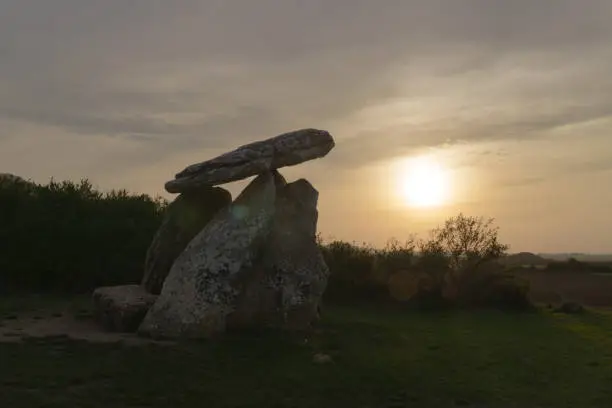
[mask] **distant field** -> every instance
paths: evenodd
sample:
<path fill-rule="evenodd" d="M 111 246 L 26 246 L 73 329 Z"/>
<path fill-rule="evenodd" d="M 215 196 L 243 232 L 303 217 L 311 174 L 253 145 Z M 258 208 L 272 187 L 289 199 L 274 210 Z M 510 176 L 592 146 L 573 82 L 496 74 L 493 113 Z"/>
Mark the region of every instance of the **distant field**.
<path fill-rule="evenodd" d="M 308 337 L 291 338 L 271 333 L 232 335 L 220 340 L 171 345 L 128 345 L 66 340 L 61 338 L 32 339 L 11 343 L 0 343 L 0 407 L 36 407 L 194 407 L 397 408 L 401 407 L 590 408 L 610 408 L 612 404 L 612 313 L 595 312 L 582 316 L 557 315 L 548 313 L 510 314 L 489 311 L 440 313 L 403 312 L 360 307 L 328 307 L 320 328 Z M 26 309 L 41 316 L 62 307 L 61 302 L 5 298 L 0 300 L 0 318 L 14 319 Z M 313 362 L 315 352 L 331 356 L 332 363 L 319 365 Z M 72 302 L 65 309 L 80 310 L 83 302 Z"/>
<path fill-rule="evenodd" d="M 539 302 L 558 302 L 562 299 L 565 301 L 574 301 L 579 302 L 585 305 L 596 307 L 612 307 L 612 274 L 599 274 L 584 272 L 558 272 L 529 270 L 518 272 L 515 274 L 526 279 L 531 283 L 531 296 L 534 301 Z"/>

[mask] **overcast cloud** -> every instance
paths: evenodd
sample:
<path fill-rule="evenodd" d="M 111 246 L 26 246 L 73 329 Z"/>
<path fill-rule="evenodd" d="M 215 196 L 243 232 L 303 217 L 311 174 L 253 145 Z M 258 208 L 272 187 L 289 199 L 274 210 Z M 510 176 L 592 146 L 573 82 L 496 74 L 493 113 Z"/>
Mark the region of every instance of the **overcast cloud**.
<path fill-rule="evenodd" d="M 51 177 L 76 179 L 87 176 L 103 188 L 122 187 L 162 195 L 164 182 L 185 166 L 242 144 L 300 127 L 318 127 L 332 131 L 338 146 L 327 158 L 288 171 L 288 175 L 307 176 L 321 190 L 321 230 L 346 239 L 380 242 L 386 237 L 438 223 L 445 213 L 430 219 L 408 214 L 405 227 L 369 186 L 354 184 L 355 179 L 375 183 L 374 170 L 397 158 L 423 150 L 445 152 L 452 163 L 471 174 L 465 199 L 447 211 L 483 212 L 498 219 L 515 249 L 562 250 L 573 244 L 577 250 L 612 251 L 610 208 L 612 192 L 592 198 L 583 186 L 593 186 L 612 175 L 612 75 L 612 1 L 454 0 L 311 0 L 307 1 L 135 0 L 0 0 L 0 172 L 11 172 L 43 182 Z M 575 231 L 575 240 L 556 240 L 555 218 L 583 217 L 583 230 Z M 522 222 L 551 229 L 544 241 L 526 242 L 512 226 Z M 547 202 L 565 197 L 569 190 L 580 205 L 561 206 L 542 220 Z M 357 199 L 364 204 L 353 208 L 354 216 L 369 218 L 360 225 L 345 221 L 347 203 Z M 523 212 L 513 210 L 523 202 Z"/>

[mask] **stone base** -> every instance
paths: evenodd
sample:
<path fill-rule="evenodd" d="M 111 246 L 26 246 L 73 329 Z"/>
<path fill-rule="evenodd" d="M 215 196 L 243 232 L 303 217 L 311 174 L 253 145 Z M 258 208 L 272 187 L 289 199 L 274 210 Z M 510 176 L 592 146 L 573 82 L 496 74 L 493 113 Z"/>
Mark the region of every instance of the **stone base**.
<path fill-rule="evenodd" d="M 105 330 L 115 332 L 136 332 L 140 324 L 148 311 L 155 301 L 158 296 L 148 293 L 141 285 L 121 285 L 123 286 L 105 287 L 97 288 L 93 293 L 92 297 L 95 317 L 97 322 L 103 326 Z"/>

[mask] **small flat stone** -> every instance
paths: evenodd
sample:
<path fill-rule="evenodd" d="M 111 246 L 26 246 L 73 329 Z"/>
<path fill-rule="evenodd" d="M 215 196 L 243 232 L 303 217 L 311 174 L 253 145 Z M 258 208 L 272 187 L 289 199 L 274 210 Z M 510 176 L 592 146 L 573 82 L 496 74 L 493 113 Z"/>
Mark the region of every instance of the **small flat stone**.
<path fill-rule="evenodd" d="M 313 356 L 313 362 L 316 364 L 328 364 L 333 362 L 333 361 L 332 357 L 326 354 L 320 353 L 318 353 Z"/>
<path fill-rule="evenodd" d="M 96 319 L 106 330 L 114 332 L 135 332 L 151 306 L 154 302 L 157 296 L 149 293 L 140 285 L 122 285 L 124 286 L 105 287 L 97 288 L 92 295 L 93 300 L 94 314 Z"/>

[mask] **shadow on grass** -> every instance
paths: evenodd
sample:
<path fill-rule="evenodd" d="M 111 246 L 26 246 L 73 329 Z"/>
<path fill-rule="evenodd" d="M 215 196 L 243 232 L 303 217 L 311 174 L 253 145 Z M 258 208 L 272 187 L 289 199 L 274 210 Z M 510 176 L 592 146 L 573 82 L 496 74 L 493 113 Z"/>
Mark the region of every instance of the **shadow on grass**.
<path fill-rule="evenodd" d="M 126 407 L 130 406 L 217 407 L 450 407 L 456 406 L 535 407 L 610 407 L 612 402 L 609 386 L 612 375 L 607 342 L 589 341 L 571 325 L 588 324 L 592 316 L 576 317 L 567 320 L 545 313 L 515 314 L 487 311 L 428 313 L 381 311 L 366 307 L 336 307 L 330 306 L 320 326 L 307 336 L 291 336 L 265 331 L 234 334 L 212 341 L 189 342 L 173 346 L 127 346 L 119 344 L 98 345 L 61 339 L 29 341 L 19 344 L 0 344 L 0 404 L 13 407 L 56 406 Z M 600 326 L 591 326 L 609 334 L 612 322 L 608 317 L 597 317 Z M 315 352 L 332 356 L 329 364 L 313 364 Z"/>

